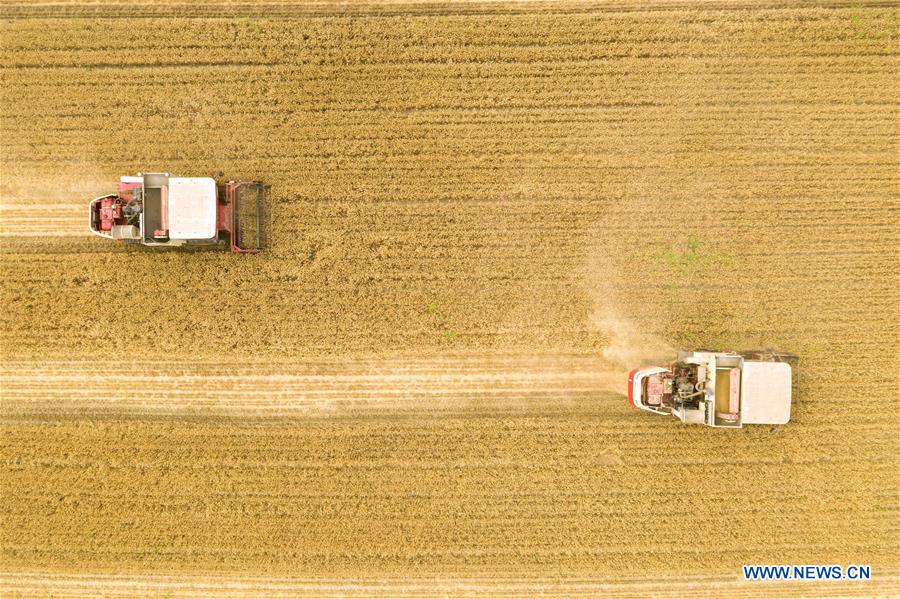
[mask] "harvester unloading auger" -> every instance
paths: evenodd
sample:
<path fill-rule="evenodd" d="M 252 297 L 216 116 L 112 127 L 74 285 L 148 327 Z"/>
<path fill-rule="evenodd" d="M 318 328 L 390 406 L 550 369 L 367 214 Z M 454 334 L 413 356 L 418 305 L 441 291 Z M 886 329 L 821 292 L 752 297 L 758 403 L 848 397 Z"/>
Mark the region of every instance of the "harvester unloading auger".
<path fill-rule="evenodd" d="M 136 176 L 122 176 L 118 185 L 118 193 L 99 196 L 89 203 L 89 229 L 95 234 L 105 238 L 153 247 L 229 247 L 233 253 L 256 253 L 264 247 L 267 230 L 266 206 L 269 187 L 261 182 L 233 180 L 219 183 L 213 177 L 174 177 L 167 173 L 140 173 Z"/>
<path fill-rule="evenodd" d="M 798 397 L 799 377 L 799 358 L 795 355 L 772 351 L 724 352 L 699 350 L 691 352 L 679 352 L 674 363 L 668 367 L 652 367 L 632 370 L 628 379 L 628 401 L 636 407 L 651 413 L 674 416 L 686 423 L 705 424 L 712 427 L 739 428 L 746 424 L 782 425 L 790 421 L 792 402 Z"/>

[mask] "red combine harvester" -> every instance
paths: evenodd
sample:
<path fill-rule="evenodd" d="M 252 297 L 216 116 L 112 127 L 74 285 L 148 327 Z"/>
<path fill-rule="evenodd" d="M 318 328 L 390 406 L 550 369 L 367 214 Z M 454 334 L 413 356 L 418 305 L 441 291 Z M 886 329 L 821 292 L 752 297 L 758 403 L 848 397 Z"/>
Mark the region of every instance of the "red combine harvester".
<path fill-rule="evenodd" d="M 265 221 L 263 215 L 269 187 L 257 181 L 237 181 L 217 182 L 213 177 L 174 177 L 167 173 L 140 173 L 136 176 L 124 176 L 120 178 L 118 193 L 101 196 L 92 200 L 89 205 L 89 225 L 91 232 L 105 238 L 154 247 L 201 247 L 207 246 L 229 247 L 233 253 L 254 253 L 263 249 Z"/>
<path fill-rule="evenodd" d="M 674 416 L 683 422 L 700 424 L 720 428 L 738 428 L 750 424 L 784 425 L 790 420 L 792 404 L 797 400 L 799 383 L 799 358 L 795 355 L 767 350 L 743 352 L 724 352 L 700 350 L 689 352 L 679 352 L 674 363 L 668 367 L 652 367 L 632 370 L 628 379 L 628 400 L 633 406 L 651 413 Z"/>

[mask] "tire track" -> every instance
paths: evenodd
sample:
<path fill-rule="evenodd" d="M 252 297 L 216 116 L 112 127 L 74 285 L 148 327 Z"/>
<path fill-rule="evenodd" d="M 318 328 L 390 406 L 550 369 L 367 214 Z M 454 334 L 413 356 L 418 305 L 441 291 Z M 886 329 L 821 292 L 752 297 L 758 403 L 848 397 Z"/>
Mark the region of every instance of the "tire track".
<path fill-rule="evenodd" d="M 8 422 L 63 418 L 115 419 L 178 416 L 248 419 L 291 417 L 359 417 L 390 413 L 399 416 L 458 416 L 474 410 L 499 414 L 530 413 L 571 413 L 599 400 L 624 402 L 622 392 L 627 372 L 589 356 L 532 355 L 474 355 L 466 353 L 423 360 L 409 355 L 388 359 L 382 355 L 354 361 L 348 357 L 302 363 L 115 362 L 104 366 L 94 362 L 5 362 L 0 368 L 0 384 L 4 418 Z"/>

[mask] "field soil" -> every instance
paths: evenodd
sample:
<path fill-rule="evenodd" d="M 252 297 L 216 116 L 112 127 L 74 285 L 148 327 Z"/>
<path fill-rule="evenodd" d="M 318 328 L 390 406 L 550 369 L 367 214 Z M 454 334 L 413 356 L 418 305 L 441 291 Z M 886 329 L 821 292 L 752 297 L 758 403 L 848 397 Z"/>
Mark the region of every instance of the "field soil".
<path fill-rule="evenodd" d="M 900 480 L 898 470 L 900 367 L 900 58 L 897 5 L 870 2 L 797 7 L 774 2 L 604 2 L 314 3 L 48 2 L 0 3 L 0 329 L 0 587 L 3 595 L 369 595 L 600 594 L 609 595 L 900 594 Z M 85 205 L 129 173 L 161 171 L 201 177 L 214 171 L 271 184 L 271 244 L 264 253 L 144 251 L 89 235 Z M 801 355 L 800 395 L 789 426 L 720 431 L 637 412 L 624 396 L 627 370 L 694 348 L 779 349 Z M 744 583 L 741 564 L 871 564 L 870 582 Z"/>

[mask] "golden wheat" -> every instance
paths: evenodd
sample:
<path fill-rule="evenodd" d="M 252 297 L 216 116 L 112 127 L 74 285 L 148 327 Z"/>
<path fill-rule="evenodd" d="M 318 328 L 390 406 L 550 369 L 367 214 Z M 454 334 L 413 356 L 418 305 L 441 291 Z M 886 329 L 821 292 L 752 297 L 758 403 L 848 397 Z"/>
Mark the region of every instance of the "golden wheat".
<path fill-rule="evenodd" d="M 743 563 L 872 563 L 873 585 L 782 586 L 783 593 L 898 593 L 897 428 L 900 211 L 897 12 L 893 5 L 793 7 L 783 2 L 571 2 L 360 3 L 342 15 L 333 4 L 36 3 L 0 5 L 0 152 L 0 216 L 2 460 L 0 582 L 6 595 L 524 594 L 703 595 L 774 592 L 738 581 Z M 273 185 L 273 245 L 259 256 L 135 251 L 88 235 L 86 200 L 113 189 L 119 175 L 158 170 L 201 176 L 216 169 Z M 801 403 L 787 427 L 722 433 L 640 414 L 625 405 L 621 383 L 636 356 L 656 357 L 662 348 L 773 346 L 802 355 Z"/>

